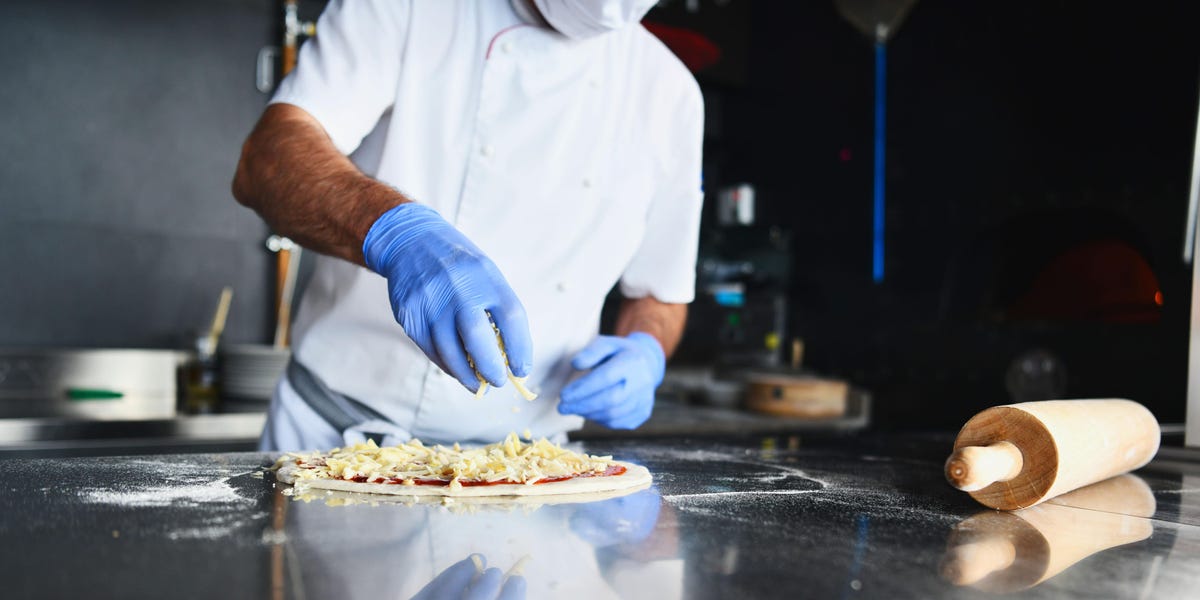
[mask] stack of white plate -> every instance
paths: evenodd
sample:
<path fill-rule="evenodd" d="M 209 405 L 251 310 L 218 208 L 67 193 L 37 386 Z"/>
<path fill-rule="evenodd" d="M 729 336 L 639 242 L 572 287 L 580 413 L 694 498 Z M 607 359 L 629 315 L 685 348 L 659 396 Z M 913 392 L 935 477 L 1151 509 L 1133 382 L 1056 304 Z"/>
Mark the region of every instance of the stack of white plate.
<path fill-rule="evenodd" d="M 284 372 L 290 356 L 290 349 L 280 349 L 270 345 L 244 344 L 226 346 L 222 353 L 222 391 L 225 396 L 248 400 L 270 401 L 277 383 Z"/>

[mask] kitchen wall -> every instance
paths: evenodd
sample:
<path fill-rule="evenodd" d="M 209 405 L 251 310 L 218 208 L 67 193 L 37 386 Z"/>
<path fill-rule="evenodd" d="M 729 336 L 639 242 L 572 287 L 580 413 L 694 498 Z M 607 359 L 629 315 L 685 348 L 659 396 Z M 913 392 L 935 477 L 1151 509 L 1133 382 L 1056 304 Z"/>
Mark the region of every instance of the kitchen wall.
<path fill-rule="evenodd" d="M 185 332 L 206 326 L 223 285 L 233 285 L 235 294 L 226 336 L 233 341 L 267 341 L 270 331 L 273 260 L 263 246 L 267 231 L 259 218 L 235 203 L 228 189 L 242 142 L 267 100 L 255 87 L 255 62 L 258 49 L 274 40 L 276 5 L 271 0 L 206 0 L 202 2 L 164 2 L 160 0 L 40 0 L 6 3 L 0 27 L 0 175 L 0 346 L 171 347 L 186 343 Z"/>

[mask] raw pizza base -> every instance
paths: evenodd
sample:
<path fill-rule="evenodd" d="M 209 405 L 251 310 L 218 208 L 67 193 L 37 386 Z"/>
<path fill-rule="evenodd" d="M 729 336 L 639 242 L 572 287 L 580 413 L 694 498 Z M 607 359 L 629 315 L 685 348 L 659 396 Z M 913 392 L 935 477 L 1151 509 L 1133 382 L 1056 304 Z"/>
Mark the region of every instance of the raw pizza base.
<path fill-rule="evenodd" d="M 649 471 L 640 465 L 619 461 L 611 462 L 626 468 L 626 472 L 620 475 L 608 476 L 578 477 L 564 481 L 530 485 L 522 484 L 500 484 L 484 486 L 467 486 L 454 491 L 447 486 L 364 483 L 335 479 L 304 479 L 299 487 L 305 490 L 318 489 L 349 492 L 406 496 L 432 496 L 462 498 L 481 497 L 550 496 L 569 494 L 588 494 L 600 492 L 627 491 L 632 492 L 648 487 L 652 481 Z M 296 484 L 295 473 L 301 469 L 292 462 L 277 469 L 276 480 L 289 484 Z"/>
<path fill-rule="evenodd" d="M 317 490 L 305 488 L 290 495 L 294 500 L 323 502 L 331 506 L 402 504 L 407 506 L 428 505 L 450 505 L 452 512 L 455 507 L 468 511 L 485 510 L 509 512 L 515 509 L 536 509 L 548 506 L 597 502 L 632 495 L 651 487 L 649 483 L 639 486 L 611 491 L 534 496 L 493 496 L 469 497 L 395 495 L 327 490 Z M 284 488 L 290 491 L 294 488 Z"/>

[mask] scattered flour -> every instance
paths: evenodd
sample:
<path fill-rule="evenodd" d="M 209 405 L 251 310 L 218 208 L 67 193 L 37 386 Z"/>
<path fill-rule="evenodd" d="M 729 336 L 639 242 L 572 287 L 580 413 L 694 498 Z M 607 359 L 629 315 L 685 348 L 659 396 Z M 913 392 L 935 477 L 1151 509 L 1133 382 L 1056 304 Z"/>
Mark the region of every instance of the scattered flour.
<path fill-rule="evenodd" d="M 247 515 L 237 514 L 208 519 L 200 526 L 188 528 L 171 530 L 166 533 L 166 537 L 171 540 L 212 540 L 224 538 L 231 535 L 239 529 L 269 516 L 265 511 Z"/>
<path fill-rule="evenodd" d="M 706 463 L 711 470 L 708 475 L 708 483 L 715 486 L 693 492 L 684 488 L 680 493 L 663 495 L 663 499 L 677 505 L 684 503 L 692 504 L 730 501 L 739 498 L 773 496 L 790 496 L 822 492 L 833 487 L 830 481 L 815 477 L 805 470 L 784 464 L 763 462 L 748 456 L 741 456 L 709 451 L 699 450 L 687 452 L 666 452 L 676 461 L 686 455 L 688 460 L 695 460 Z"/>
<path fill-rule="evenodd" d="M 167 459 L 126 459 L 108 467 L 108 485 L 83 486 L 77 489 L 77 496 L 84 504 L 122 509 L 166 508 L 176 512 L 173 518 L 142 523 L 129 533 L 138 536 L 161 536 L 173 541 L 237 539 L 239 531 L 269 519 L 269 513 L 255 508 L 259 501 L 239 493 L 234 479 L 252 476 L 254 472 L 222 465 L 202 464 L 182 457 Z"/>
<path fill-rule="evenodd" d="M 927 522 L 929 518 L 954 520 L 952 516 L 935 507 L 923 506 L 921 501 L 898 489 L 879 485 L 869 473 L 871 469 L 887 469 L 887 464 L 901 460 L 873 456 L 864 461 L 860 457 L 831 461 L 826 458 L 818 470 L 798 468 L 804 459 L 802 455 L 782 462 L 757 450 L 740 448 L 682 449 L 667 447 L 639 451 L 639 458 L 671 465 L 667 472 L 678 469 L 694 470 L 702 463 L 705 475 L 704 486 L 684 485 L 661 498 L 683 512 L 734 522 L 753 522 L 761 516 L 739 510 L 750 505 L 787 506 L 801 498 L 807 503 L 850 507 L 857 511 L 900 520 L 911 519 Z M 680 483 L 692 483 L 689 477 L 675 479 Z M 879 465 L 868 468 L 863 465 Z"/>
<path fill-rule="evenodd" d="M 231 477 L 226 477 L 218 480 L 199 483 L 191 482 L 169 485 L 141 487 L 130 486 L 122 489 L 86 489 L 81 492 L 84 502 L 139 507 L 184 506 L 195 506 L 203 504 L 238 504 L 253 503 L 251 499 L 240 496 L 228 482 Z"/>
<path fill-rule="evenodd" d="M 792 495 L 807 494 L 820 492 L 823 488 L 816 489 L 794 490 L 789 489 L 785 490 L 758 490 L 736 491 L 723 491 L 707 492 L 688 494 L 681 494 L 665 495 L 661 497 L 665 500 L 676 501 L 682 501 L 713 498 L 712 499 L 738 496 Z"/>
<path fill-rule="evenodd" d="M 219 526 L 203 528 L 195 528 L 169 531 L 166 535 L 167 538 L 173 541 L 193 539 L 191 540 L 205 539 L 209 540 L 222 538 L 230 534 L 238 528 L 230 526 L 225 527 Z"/>
<path fill-rule="evenodd" d="M 638 455 L 650 458 L 663 458 L 675 461 L 720 461 L 725 462 L 740 459 L 737 453 L 724 452 L 702 449 L 681 449 L 666 447 L 655 447 L 640 451 Z M 742 449 L 738 449 L 742 453 L 746 452 Z"/>
<path fill-rule="evenodd" d="M 253 503 L 252 499 L 239 495 L 229 481 L 235 477 L 249 475 L 255 472 L 208 464 L 199 464 L 184 457 L 170 459 L 154 458 L 128 458 L 108 467 L 116 483 L 101 487 L 81 487 L 77 493 L 85 503 L 137 507 L 166 507 L 171 506 L 188 507 L 222 505 L 238 506 Z"/>

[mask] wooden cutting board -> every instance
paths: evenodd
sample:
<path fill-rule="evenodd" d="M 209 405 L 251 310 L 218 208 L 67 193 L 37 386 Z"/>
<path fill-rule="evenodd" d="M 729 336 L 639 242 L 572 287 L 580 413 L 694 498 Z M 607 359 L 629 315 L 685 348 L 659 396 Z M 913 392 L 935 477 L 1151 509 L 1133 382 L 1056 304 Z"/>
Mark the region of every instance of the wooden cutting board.
<path fill-rule="evenodd" d="M 752 411 L 778 416 L 808 419 L 824 419 L 842 417 L 846 411 L 849 386 L 845 381 L 798 374 L 752 374 L 747 377 L 746 396 L 746 408 Z"/>

